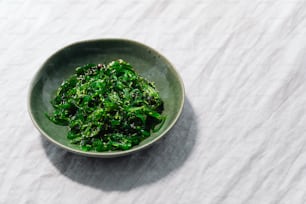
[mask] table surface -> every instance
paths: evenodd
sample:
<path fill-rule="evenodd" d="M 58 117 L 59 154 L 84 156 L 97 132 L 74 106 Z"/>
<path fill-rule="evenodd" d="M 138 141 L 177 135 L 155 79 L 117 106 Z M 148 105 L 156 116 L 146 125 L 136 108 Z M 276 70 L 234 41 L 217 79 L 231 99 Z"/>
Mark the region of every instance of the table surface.
<path fill-rule="evenodd" d="M 306 204 L 306 116 L 306 2 L 302 0 L 196 0 L 184 1 L 148 0 L 102 1 L 70 0 L 66 1 L 44 0 L 1 0 L 0 5 L 0 86 L 1 90 L 0 103 L 1 125 L 0 132 L 0 203 L 159 203 L 260 204 Z M 30 82 L 42 63 L 52 54 L 62 47 L 77 41 L 99 38 L 126 38 L 144 43 L 163 53 L 176 67 L 183 79 L 186 89 L 186 101 L 182 116 L 173 129 L 163 140 L 146 151 L 126 157 L 106 160 L 82 157 L 67 152 L 43 139 L 32 123 L 27 112 L 27 95 Z"/>

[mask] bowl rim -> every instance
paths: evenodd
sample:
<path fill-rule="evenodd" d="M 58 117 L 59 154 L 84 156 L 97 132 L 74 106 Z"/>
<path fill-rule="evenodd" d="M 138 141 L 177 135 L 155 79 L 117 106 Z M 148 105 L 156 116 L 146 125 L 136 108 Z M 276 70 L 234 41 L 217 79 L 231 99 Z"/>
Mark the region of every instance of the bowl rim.
<path fill-rule="evenodd" d="M 175 124 L 180 116 L 182 112 L 185 100 L 185 89 L 183 81 L 181 77 L 178 72 L 170 61 L 159 52 L 153 48 L 150 47 L 142 43 L 132 40 L 124 38 L 97 38 L 99 39 L 94 39 L 79 41 L 69 44 L 60 49 L 56 50 L 52 55 L 45 59 L 43 63 L 41 64 L 31 80 L 28 88 L 27 101 L 27 109 L 31 119 L 34 125 L 41 134 L 52 143 L 53 143 L 66 150 L 70 152 L 85 156 L 92 157 L 108 158 L 115 157 L 123 156 L 135 152 L 142 150 L 150 146 L 159 140 L 166 135 L 169 131 Z M 180 85 L 182 92 L 182 99 L 180 103 L 179 109 L 174 119 L 162 133 L 152 140 L 142 145 L 134 147 L 128 150 L 100 152 L 94 152 L 88 151 L 88 152 L 76 149 L 62 144 L 57 141 L 48 135 L 38 124 L 32 112 L 31 104 L 31 100 L 35 83 L 38 79 L 38 78 L 44 67 L 49 60 L 60 52 L 66 49 L 75 45 L 80 44 L 94 42 L 96 41 L 109 41 L 126 42 L 131 44 L 135 44 L 138 46 L 143 47 L 152 51 L 158 54 L 161 59 L 170 65 L 169 68 L 175 75 Z"/>

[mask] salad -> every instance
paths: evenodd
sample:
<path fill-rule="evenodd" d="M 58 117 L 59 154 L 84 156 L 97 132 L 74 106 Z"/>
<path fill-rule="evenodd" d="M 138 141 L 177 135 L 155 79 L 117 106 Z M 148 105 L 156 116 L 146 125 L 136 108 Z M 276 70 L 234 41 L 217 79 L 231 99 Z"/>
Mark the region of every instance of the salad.
<path fill-rule="evenodd" d="M 87 151 L 95 151 L 100 152 L 104 151 L 127 150 L 138 144 L 143 140 L 161 128 L 166 118 L 162 113 L 164 109 L 164 104 L 153 82 L 151 82 L 139 75 L 129 63 L 119 59 L 106 64 L 88 64 L 76 68 L 74 74 L 60 85 L 51 101 L 54 110 L 50 113 L 45 113 L 49 120 L 58 125 L 68 126 L 68 130 L 67 137 L 71 143 L 79 145 L 82 150 Z"/>

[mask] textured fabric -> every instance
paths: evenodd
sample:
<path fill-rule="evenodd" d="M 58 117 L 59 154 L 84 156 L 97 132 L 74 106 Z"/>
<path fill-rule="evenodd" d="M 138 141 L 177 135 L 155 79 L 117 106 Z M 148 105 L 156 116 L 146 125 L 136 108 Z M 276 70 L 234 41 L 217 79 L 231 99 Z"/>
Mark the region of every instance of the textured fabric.
<path fill-rule="evenodd" d="M 228 204 L 306 204 L 306 116 L 306 2 L 302 0 L 199 0 L 195 1 L 135 0 L 116 1 L 106 0 L 70 0 L 66 1 L 46 0 L 0 0 L 0 114 L 1 120 L 0 127 L 0 203 L 133 203 L 170 203 L 187 204 L 191 203 Z M 176 67 L 184 81 L 186 89 L 186 102 L 182 116 L 176 125 L 164 139 L 146 151 L 126 157 L 106 160 L 82 157 L 69 153 L 46 141 L 34 127 L 27 113 L 27 94 L 30 81 L 43 62 L 57 50 L 73 42 L 97 38 L 127 38 L 147 44 L 164 54 Z"/>

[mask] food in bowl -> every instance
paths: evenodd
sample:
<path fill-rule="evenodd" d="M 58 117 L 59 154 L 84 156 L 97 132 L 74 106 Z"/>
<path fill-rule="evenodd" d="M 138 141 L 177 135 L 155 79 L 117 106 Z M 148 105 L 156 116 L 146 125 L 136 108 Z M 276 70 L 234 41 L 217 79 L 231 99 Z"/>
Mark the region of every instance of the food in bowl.
<path fill-rule="evenodd" d="M 68 131 L 67 138 L 73 144 L 78 144 L 83 151 L 95 151 L 100 152 L 118 150 L 127 150 L 138 144 L 142 141 L 161 128 L 167 116 L 163 115 L 164 104 L 154 84 L 138 74 L 129 63 L 119 59 L 106 64 L 87 64 L 76 68 L 74 74 L 60 85 L 51 101 L 54 110 L 50 113 L 45 113 L 49 120 L 58 125 L 68 126 Z"/>

